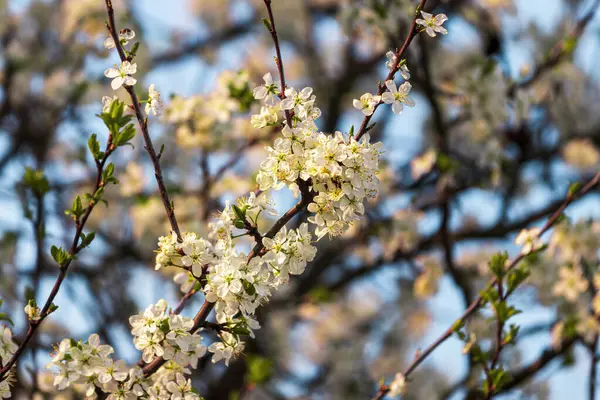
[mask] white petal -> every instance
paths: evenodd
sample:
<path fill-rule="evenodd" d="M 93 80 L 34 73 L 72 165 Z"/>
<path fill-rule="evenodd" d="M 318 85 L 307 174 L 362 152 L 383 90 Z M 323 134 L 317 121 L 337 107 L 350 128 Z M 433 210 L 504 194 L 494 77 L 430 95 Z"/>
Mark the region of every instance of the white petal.
<path fill-rule="evenodd" d="M 124 80 L 123 77 L 119 76 L 118 76 L 112 80 L 111 85 L 112 89 L 115 90 L 116 90 L 122 86 Z"/>
<path fill-rule="evenodd" d="M 437 25 L 441 25 L 442 24 L 449 19 L 448 18 L 445 14 L 442 13 L 435 16 L 435 22 Z"/>
<path fill-rule="evenodd" d="M 386 104 L 390 104 L 394 103 L 395 99 L 394 95 L 390 92 L 386 92 L 382 94 L 382 99 Z"/>
<path fill-rule="evenodd" d="M 395 82 L 392 80 L 388 80 L 385 82 L 385 86 L 389 89 L 388 90 L 393 93 L 397 92 L 397 88 Z"/>
<path fill-rule="evenodd" d="M 138 81 L 136 79 L 130 76 L 126 76 L 123 83 L 126 85 L 131 86 L 136 85 L 134 84 Z"/>
<path fill-rule="evenodd" d="M 254 89 L 253 94 L 255 99 L 261 99 L 265 97 L 267 93 L 267 89 L 263 86 L 259 86 Z"/>
<path fill-rule="evenodd" d="M 118 69 L 112 68 L 110 68 L 105 70 L 104 75 L 108 78 L 114 78 L 120 75 L 120 71 Z"/>
<path fill-rule="evenodd" d="M 392 110 L 395 114 L 399 114 L 402 112 L 403 108 L 402 102 L 396 101 L 392 104 Z"/>
<path fill-rule="evenodd" d="M 109 37 L 105 39 L 104 43 L 104 47 L 107 49 L 111 49 L 115 47 L 115 45 L 114 41 L 112 37 Z"/>
<path fill-rule="evenodd" d="M 416 104 L 412 97 L 408 96 L 404 99 L 404 104 L 405 104 L 410 107 L 414 107 Z"/>

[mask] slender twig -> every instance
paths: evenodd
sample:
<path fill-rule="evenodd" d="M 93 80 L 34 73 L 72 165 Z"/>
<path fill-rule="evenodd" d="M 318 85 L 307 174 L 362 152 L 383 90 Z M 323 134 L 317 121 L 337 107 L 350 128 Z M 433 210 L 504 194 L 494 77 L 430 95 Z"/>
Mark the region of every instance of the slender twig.
<path fill-rule="evenodd" d="M 79 243 L 86 223 L 93 210 L 98 203 L 95 199 L 90 201 L 82 216 L 75 219 L 76 228 L 74 236 L 69 252 L 70 256 L 64 264 L 60 265 L 59 273 L 49 295 L 44 304 L 40 312 L 40 318 L 37 320 L 30 320 L 26 335 L 13 355 L 6 364 L 4 364 L 0 370 L 0 380 L 5 377 L 10 370 L 21 356 L 33 338 L 38 329 L 44 320 L 51 314 L 50 309 L 56 297 L 67 274 L 67 271 L 73 259 L 82 249 Z M 105 186 L 102 176 L 105 165 L 109 157 L 115 149 L 115 147 L 112 142 L 112 135 L 109 136 L 103 158 L 95 163 L 97 172 L 93 193 L 96 193 L 100 188 Z"/>
<path fill-rule="evenodd" d="M 402 374 L 407 377 L 435 350 L 443 343 L 453 335 L 455 323 L 462 323 L 474 313 L 476 312 L 482 303 L 483 299 L 480 295 L 448 329 L 423 351 L 418 352 L 413 360 Z M 573 192 L 569 192 L 562 204 L 550 217 L 541 229 L 539 235 L 540 237 L 554 225 L 559 219 L 566 208 L 577 198 L 583 196 L 600 183 L 600 171 L 584 186 L 579 191 Z M 505 269 L 505 273 L 509 272 L 517 266 L 528 254 L 521 253 L 511 261 Z M 375 399 L 382 399 L 390 390 L 381 390 L 381 386 L 378 393 L 382 393 L 380 397 L 375 397 Z M 496 284 L 497 280 L 495 277 L 488 283 L 487 288 Z"/>
<path fill-rule="evenodd" d="M 400 50 L 396 49 L 394 62 L 385 80 L 392 80 L 399 68 L 401 60 L 413 39 L 419 33 L 416 21 L 420 16 L 420 11 L 423 10 L 427 0 L 421 0 L 419 5 L 417 6 L 409 32 Z M 376 110 L 382 102 L 380 101 L 374 108 L 372 114 L 365 116 L 357 133 L 354 139 L 359 140 L 366 133 L 370 121 Z M 386 86 L 379 83 L 378 88 L 377 95 L 381 96 L 386 91 Z"/>
<path fill-rule="evenodd" d="M 279 97 L 284 100 L 285 96 L 285 91 L 286 87 L 284 69 L 278 36 L 277 34 L 275 22 L 271 6 L 271 0 L 264 0 L 265 6 L 267 10 L 269 20 L 268 29 L 273 41 L 275 49 L 276 54 L 275 61 L 277 66 L 280 79 L 280 92 Z M 287 123 L 289 127 L 292 127 L 291 114 L 290 110 L 285 110 L 285 114 Z"/>
<path fill-rule="evenodd" d="M 142 132 L 145 148 L 152 162 L 159 191 L 172 230 L 177 234 L 178 238 L 181 238 L 181 234 L 174 211 L 173 205 L 169 198 L 168 192 L 165 185 L 160 162 L 153 145 L 148 129 L 147 119 L 139 102 L 133 86 L 124 86 L 131 99 L 132 103 L 138 123 Z M 108 26 L 109 32 L 113 39 L 121 61 L 130 61 L 125 52 L 120 42 L 115 22 L 114 13 L 111 0 L 105 0 L 108 16 Z"/>
<path fill-rule="evenodd" d="M 534 84 L 545 73 L 558 64 L 566 56 L 572 53 L 574 49 L 572 43 L 580 38 L 588 24 L 593 18 L 600 5 L 600 0 L 596 0 L 589 10 L 576 24 L 571 33 L 554 45 L 549 54 L 543 62 L 539 64 L 533 72 L 530 77 L 520 82 L 516 82 L 508 87 L 508 95 L 513 96 L 517 89 L 522 89 L 527 88 Z"/>

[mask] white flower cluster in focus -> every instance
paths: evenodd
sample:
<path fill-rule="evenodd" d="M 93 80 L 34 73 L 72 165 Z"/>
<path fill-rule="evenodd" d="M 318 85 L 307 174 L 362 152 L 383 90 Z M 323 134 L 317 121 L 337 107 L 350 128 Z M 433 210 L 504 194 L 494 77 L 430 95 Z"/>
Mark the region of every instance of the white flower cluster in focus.
<path fill-rule="evenodd" d="M 191 386 L 191 380 L 186 378 L 191 372 L 187 367 L 196 368 L 198 360 L 206 351 L 206 347 L 201 344 L 202 337 L 192 331 L 194 323 L 191 319 L 178 315 L 166 313 L 167 305 L 163 299 L 156 304 L 149 306 L 143 313 L 129 317 L 136 348 L 143 351 L 143 362 L 151 362 L 155 356 L 160 356 L 169 361 L 150 377 L 145 377 L 142 369 L 137 366 L 129 368 L 123 360 L 113 360 L 110 356 L 114 351 L 111 346 L 101 344 L 98 334 L 91 334 L 86 342 L 66 338 L 61 341 L 47 367 L 55 370 L 54 386 L 59 390 L 63 390 L 73 385 L 83 387 L 86 398 L 96 398 L 98 390 L 109 394 L 108 400 L 162 399 L 169 400 L 195 400 L 200 398 L 197 393 Z"/>

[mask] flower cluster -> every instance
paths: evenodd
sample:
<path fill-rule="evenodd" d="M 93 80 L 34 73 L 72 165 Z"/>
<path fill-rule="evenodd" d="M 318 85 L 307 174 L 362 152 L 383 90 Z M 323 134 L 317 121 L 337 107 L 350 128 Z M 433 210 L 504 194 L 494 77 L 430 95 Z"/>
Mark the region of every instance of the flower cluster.
<path fill-rule="evenodd" d="M 167 360 L 172 360 L 179 365 L 185 366 L 189 365 L 195 369 L 197 365 L 198 358 L 204 355 L 206 348 L 201 345 L 201 335 L 192 332 L 195 323 L 192 319 L 175 314 L 167 315 L 167 302 L 161 299 L 157 304 L 149 306 L 143 313 L 132 316 L 129 320 L 132 330 L 133 340 L 136 348 L 142 352 L 142 361 L 149 363 L 156 357 L 161 357 Z"/>
<path fill-rule="evenodd" d="M 409 95 L 412 86 L 408 81 L 411 75 L 404 59 L 399 62 L 397 54 L 389 50 L 386 54 L 387 59 L 386 66 L 390 71 L 399 71 L 401 76 L 405 81 L 398 88 L 392 79 L 386 81 L 385 85 L 388 90 L 380 96 L 369 93 L 364 94 L 358 99 L 353 99 L 353 105 L 356 109 L 361 110 L 365 116 L 371 116 L 378 105 L 382 101 L 387 104 L 391 104 L 393 112 L 398 115 L 403 111 L 403 106 L 414 107 L 416 103 Z"/>
<path fill-rule="evenodd" d="M 174 266 L 186 269 L 192 272 L 194 276 L 201 277 L 203 270 L 203 266 L 211 262 L 213 258 L 213 254 L 212 243 L 197 236 L 195 232 L 183 233 L 181 242 L 178 241 L 177 235 L 173 233 L 169 236 L 160 237 L 158 242 L 159 250 L 156 259 L 155 269 L 158 270 L 167 266 Z"/>
<path fill-rule="evenodd" d="M 368 134 L 361 134 L 362 140 L 336 131 L 334 135 L 318 132 L 315 122 L 322 112 L 316 106 L 312 88 L 307 87 L 299 91 L 292 87 L 279 88 L 269 73 L 263 76 L 265 84 L 250 91 L 247 73 L 221 75 L 216 93 L 186 100 L 175 98 L 165 113 L 165 119 L 185 130 L 212 130 L 220 124 L 230 123 L 232 112 L 248 110 L 257 99 L 261 102 L 260 112 L 252 116 L 250 124 L 257 129 L 272 126 L 282 127 L 282 134 L 268 150 L 268 157 L 263 162 L 256 178 L 261 194 L 251 193 L 233 205 L 228 203 L 209 228 L 208 240 L 192 232 L 183 233 L 180 238 L 174 233 L 159 238 L 155 268 L 175 267 L 184 270 L 174 278 L 186 292 L 193 288 L 203 292 L 207 301 L 214 303 L 219 340 L 209 346 L 213 363 L 223 359 L 226 364 L 245 348 L 240 335 L 253 335 L 253 330 L 261 328 L 255 317 L 255 310 L 294 275 L 302 274 L 317 252 L 308 222 L 289 230 L 285 225 L 261 235 L 258 220 L 262 213 L 272 215 L 278 214 L 263 191 L 287 187 L 296 193 L 301 192 L 304 204 L 312 215 L 307 219 L 314 227 L 317 238 L 338 236 L 365 213 L 364 200 L 378 196 L 380 143 L 370 143 Z M 93 397 L 98 389 L 109 394 L 111 400 L 144 398 L 193 400 L 199 398 L 187 376 L 206 351 L 194 320 L 168 311 L 166 302 L 162 300 L 130 318 L 134 345 L 141 353 L 144 364 L 160 357 L 167 362 L 149 378 L 139 366 L 129 369 L 123 361 L 111 359 L 112 347 L 100 344 L 98 335 L 91 335 L 86 342 L 65 339 L 60 343 L 50 365 L 58 370 L 54 383 L 59 390 L 74 385 L 83 385 L 87 396 Z M 369 116 L 382 101 L 392 105 L 393 113 L 400 114 L 404 105 L 415 106 L 409 95 L 412 86 L 406 81 L 398 88 L 392 79 L 385 82 L 388 90 L 381 96 L 367 93 L 353 104 Z M 120 66 L 105 71 L 113 89 L 135 85 L 136 64 L 124 60 Z M 157 115 L 162 111 L 160 95 L 151 84 L 145 112 Z M 405 81 L 411 77 L 405 62 L 398 62 L 395 52 L 390 54 L 387 68 L 399 70 Z M 235 238 L 250 235 L 257 243 L 249 254 L 237 249 Z M 119 45 L 124 46 L 136 35 L 127 29 L 119 35 Z M 392 393 L 402 393 L 404 380 L 400 373 L 392 385 Z M 36 318 L 36 306 L 32 303 L 27 311 L 30 318 Z M 103 102 L 106 109 L 115 98 L 106 97 Z M 108 48 L 116 47 L 109 37 L 104 44 Z M 444 32 L 439 21 L 435 32 Z M 6 352 L 15 351 L 10 345 L 3 348 Z M 12 343 L 9 332 L 4 342 Z"/>
<path fill-rule="evenodd" d="M 244 345 L 239 335 L 246 334 L 253 335 L 253 330 L 261 328 L 254 316 L 257 307 L 268 301 L 270 295 L 282 285 L 288 283 L 290 275 L 302 274 L 307 264 L 315 257 L 316 249 L 312 244 L 313 239 L 306 223 L 294 230 L 288 230 L 284 227 L 272 238 L 266 237 L 262 238 L 263 252 L 251 258 L 244 252 L 240 252 L 235 248 L 234 237 L 237 230 L 246 230 L 248 225 L 256 226 L 256 221 L 261 213 L 275 215 L 276 211 L 263 193 L 259 196 L 252 192 L 248 197 L 239 201 L 237 205 L 227 205 L 216 221 L 211 224 L 210 238 L 213 243 L 198 238 L 192 233 L 183 234 L 182 242 L 177 242 L 176 236 L 160 237 L 159 242 L 159 252 L 157 256 L 157 268 L 168 266 L 189 266 L 194 276 L 204 271 L 205 284 L 202 289 L 208 301 L 215 303 L 216 319 L 222 329 L 219 335 L 221 340 L 212 344 L 208 349 L 213 355 L 213 363 L 223 359 L 227 365 L 231 358 L 240 353 Z M 165 356 L 154 346 L 159 340 L 150 338 L 150 344 L 146 339 L 141 346 L 136 342 L 136 347 L 145 352 L 145 358 L 151 359 L 156 356 Z M 176 281 L 182 284 L 182 291 L 189 290 L 195 279 L 188 271 L 175 276 Z M 145 312 L 153 315 L 156 311 L 149 309 Z M 143 326 L 148 326 L 148 322 L 138 322 Z"/>
<path fill-rule="evenodd" d="M 162 399 L 178 400 L 182 399 L 191 400 L 200 398 L 192 387 L 190 379 L 184 377 L 192 372 L 186 366 L 196 368 L 199 357 L 203 356 L 206 350 L 201 344 L 202 336 L 192 332 L 194 324 L 193 320 L 179 315 L 166 315 L 167 305 L 163 299 L 156 304 L 149 306 L 144 312 L 130 318 L 135 347 L 143 351 L 143 360 L 148 363 L 156 356 L 160 356 L 169 361 L 150 377 L 145 377 L 142 369 L 138 367 L 128 368 L 123 360 L 112 360 L 111 355 L 114 351 L 110 345 L 101 345 L 98 334 L 91 334 L 86 342 L 65 338 L 56 348 L 48 368 L 55 370 L 54 386 L 60 391 L 72 386 L 77 386 L 85 393 L 86 398 L 95 398 L 98 390 L 109 394 L 109 400 Z"/>

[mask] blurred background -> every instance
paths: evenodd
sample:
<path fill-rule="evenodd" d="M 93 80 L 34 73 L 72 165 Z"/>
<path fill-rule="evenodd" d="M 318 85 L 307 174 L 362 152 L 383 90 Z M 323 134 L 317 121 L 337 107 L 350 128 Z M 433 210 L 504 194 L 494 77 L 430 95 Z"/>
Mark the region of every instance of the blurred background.
<path fill-rule="evenodd" d="M 416 105 L 397 117 L 385 106 L 375 115 L 372 137 L 385 143 L 381 196 L 368 205 L 366 216 L 340 239 L 318 241 L 318 256 L 303 273 L 259 311 L 262 329 L 247 344 L 244 356 L 227 367 L 205 358 L 194 375 L 194 386 L 208 399 L 367 399 L 376 392 L 380 378 L 390 379 L 409 364 L 417 350 L 430 344 L 461 314 L 490 278 L 486 261 L 499 248 L 517 254 L 513 239 L 522 228 L 541 225 L 561 203 L 571 182 L 587 180 L 600 169 L 600 45 L 599 16 L 583 21 L 596 2 L 581 0 L 429 0 L 426 9 L 448 14 L 448 35 L 434 39 L 420 34 L 406 53 Z M 47 297 L 58 270 L 48 251 L 51 245 L 64 245 L 72 240 L 74 222 L 64 213 L 75 195 L 90 189 L 96 170 L 87 152 L 87 139 L 94 132 L 104 141 L 107 133 L 100 119 L 101 97 L 114 94 L 102 72 L 119 61 L 116 54 L 103 48 L 106 32 L 103 0 L 4 0 L 0 2 L 0 296 L 20 338 L 25 332 L 25 287 L 34 289 L 39 304 Z M 232 87 L 253 88 L 267 71 L 276 76 L 272 41 L 260 20 L 266 14 L 262 0 L 224 0 L 114 1 L 118 27 L 133 29 L 140 43 L 136 91 L 144 96 L 150 83 L 160 90 L 167 106 L 163 116 L 148 119 L 156 148 L 165 145 L 161 163 L 182 229 L 205 234 L 214 211 L 256 187 L 254 176 L 274 136 L 272 131 L 253 129 L 249 118 L 261 108 L 251 99 L 219 102 Z M 51 373 L 44 369 L 53 345 L 63 337 L 84 338 L 95 331 L 126 360 L 134 364 L 140 356 L 130 340 L 128 317 L 163 297 L 174 306 L 183 294 L 173 280 L 176 270 L 153 270 L 157 238 L 170 232 L 152 169 L 139 136 L 132 147 L 117 152 L 113 160 L 121 184 L 107 188 L 108 207 L 97 207 L 89 223 L 97 238 L 73 265 L 56 301 L 60 309 L 45 321 L 33 347 L 19 363 L 15 398 L 84 398 L 79 392 L 54 393 Z M 348 131 L 363 120 L 351 100 L 372 91 L 387 73 L 385 53 L 403 43 L 417 0 L 274 0 L 273 4 L 289 86 L 312 86 L 323 115 L 317 122 L 323 132 Z M 552 293 L 562 266 L 574 259 L 597 270 L 600 238 L 600 198 L 595 190 L 567 209 L 570 224 L 561 225 L 550 250 L 531 263 L 532 276 L 511 301 L 525 311 L 514 319 L 521 325 L 518 344 L 503 351 L 503 363 L 517 380 L 502 395 L 507 399 L 587 399 L 590 361 L 595 357 L 598 329 L 578 330 L 576 340 L 563 347 L 556 325 L 588 309 L 591 297 L 569 303 Z M 441 347 L 412 376 L 405 399 L 476 398 L 482 372 L 462 350 L 463 343 L 453 337 Z M 26 167 L 45 171 L 51 189 L 43 199 L 32 197 L 19 185 Z M 482 342 L 493 337 L 487 311 L 480 312 L 466 326 Z M 291 193 L 275 192 L 278 210 L 285 211 L 295 201 Z M 197 294 L 183 312 L 192 317 L 204 300 Z M 45 226 L 45 238 L 35 234 L 36 227 Z"/>

